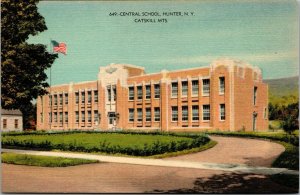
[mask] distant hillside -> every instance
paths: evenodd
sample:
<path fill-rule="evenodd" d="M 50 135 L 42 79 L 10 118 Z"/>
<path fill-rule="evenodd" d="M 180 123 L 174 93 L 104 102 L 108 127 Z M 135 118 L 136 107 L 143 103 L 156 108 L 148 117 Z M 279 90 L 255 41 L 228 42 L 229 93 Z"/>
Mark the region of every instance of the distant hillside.
<path fill-rule="evenodd" d="M 298 81 L 299 77 L 298 76 L 294 77 L 285 78 L 275 79 L 268 79 L 263 81 L 269 85 L 269 95 L 272 96 L 281 97 L 283 96 L 294 95 L 298 97 L 298 92 L 299 88 Z"/>
<path fill-rule="evenodd" d="M 265 80 L 263 81 L 269 85 L 269 102 L 274 105 L 284 105 L 286 106 L 292 103 L 293 103 L 299 102 L 299 98 L 298 91 L 299 90 L 298 81 L 299 77 L 295 77 L 288 77 L 290 78 L 273 79 Z"/>

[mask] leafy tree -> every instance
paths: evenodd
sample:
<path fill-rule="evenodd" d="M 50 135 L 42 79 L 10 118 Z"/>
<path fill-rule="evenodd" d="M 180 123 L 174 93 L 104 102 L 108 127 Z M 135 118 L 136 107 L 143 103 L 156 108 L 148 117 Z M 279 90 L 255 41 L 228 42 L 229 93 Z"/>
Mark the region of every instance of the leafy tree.
<path fill-rule="evenodd" d="M 283 117 L 282 126 L 285 132 L 289 134 L 290 135 L 297 129 L 299 129 L 299 124 L 298 120 L 299 114 L 299 104 L 298 102 L 296 103 L 290 104 L 284 108 L 283 113 Z"/>
<path fill-rule="evenodd" d="M 37 6 L 38 0 L 19 1 L 11 0 L 3 0 L 1 3 L 1 42 L 2 46 L 1 55 L 1 61 L 2 65 L 1 70 L 1 79 L 2 83 L 1 88 L 1 106 L 5 109 L 20 109 L 25 116 L 27 111 L 32 105 L 30 101 L 48 92 L 44 89 L 49 86 L 46 81 L 47 77 L 45 70 L 51 66 L 56 58 L 58 57 L 57 54 L 50 54 L 47 50 L 45 45 L 39 44 L 30 44 L 25 41 L 30 37 L 28 36 L 33 36 L 47 29 L 44 18 L 38 13 Z"/>

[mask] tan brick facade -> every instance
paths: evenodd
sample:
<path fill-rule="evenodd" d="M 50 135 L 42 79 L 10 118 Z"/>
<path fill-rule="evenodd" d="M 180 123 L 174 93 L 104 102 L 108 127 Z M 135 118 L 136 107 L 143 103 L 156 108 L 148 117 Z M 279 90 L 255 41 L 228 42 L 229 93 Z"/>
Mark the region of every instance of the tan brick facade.
<path fill-rule="evenodd" d="M 96 81 L 82 82 L 81 83 L 52 86 L 48 95 L 39 98 L 37 102 L 37 129 L 70 130 L 74 129 L 91 130 L 128 129 L 175 131 L 224 130 L 236 131 L 241 130 L 251 131 L 256 130 L 268 130 L 268 85 L 262 82 L 262 75 L 260 69 L 240 61 L 228 59 L 215 60 L 209 67 L 194 68 L 176 71 L 168 71 L 164 70 L 159 73 L 151 74 L 145 74 L 144 68 L 125 64 L 111 64 L 105 67 L 101 67 Z"/>

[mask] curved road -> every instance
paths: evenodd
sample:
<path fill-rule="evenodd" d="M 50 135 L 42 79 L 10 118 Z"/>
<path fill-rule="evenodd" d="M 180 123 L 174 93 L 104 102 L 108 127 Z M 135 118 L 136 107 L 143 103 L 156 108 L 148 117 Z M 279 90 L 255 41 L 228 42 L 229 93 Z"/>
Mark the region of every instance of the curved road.
<path fill-rule="evenodd" d="M 167 158 L 166 159 L 190 161 L 202 162 L 225 163 L 230 163 L 245 164 L 251 166 L 263 166 L 270 167 L 272 163 L 285 149 L 282 145 L 272 142 L 263 140 L 242 138 L 227 137 L 217 136 L 210 136 L 212 140 L 218 141 L 217 145 L 212 148 L 205 151 L 200 152 L 192 154 L 183 155 L 175 157 Z"/>
<path fill-rule="evenodd" d="M 297 192 L 297 189 L 291 189 L 273 182 L 267 175 L 244 173 L 227 172 L 218 170 L 212 170 L 196 169 L 173 167 L 151 166 L 114 163 L 98 163 L 92 164 L 67 167 L 52 168 L 2 164 L 2 192 L 27 192 L 62 193 L 66 192 L 73 193 L 132 193 L 155 192 L 198 193 L 286 193 Z M 219 142 L 214 148 L 198 153 L 169 158 L 167 160 L 203 162 L 228 163 L 244 163 L 249 165 L 262 166 L 269 166 L 271 163 L 284 149 L 281 145 L 271 142 L 251 139 L 237 138 L 229 138 L 212 136 L 212 139 Z"/>

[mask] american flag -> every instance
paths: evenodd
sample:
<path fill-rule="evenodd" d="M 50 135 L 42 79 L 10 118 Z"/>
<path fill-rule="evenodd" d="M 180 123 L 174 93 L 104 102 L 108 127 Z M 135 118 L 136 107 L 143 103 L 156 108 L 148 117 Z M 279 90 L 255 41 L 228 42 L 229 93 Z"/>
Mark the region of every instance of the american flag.
<path fill-rule="evenodd" d="M 62 53 L 65 55 L 66 55 L 67 51 L 67 46 L 66 44 L 62 42 L 60 43 L 54 40 L 51 40 L 51 42 L 53 46 L 53 52 Z"/>

